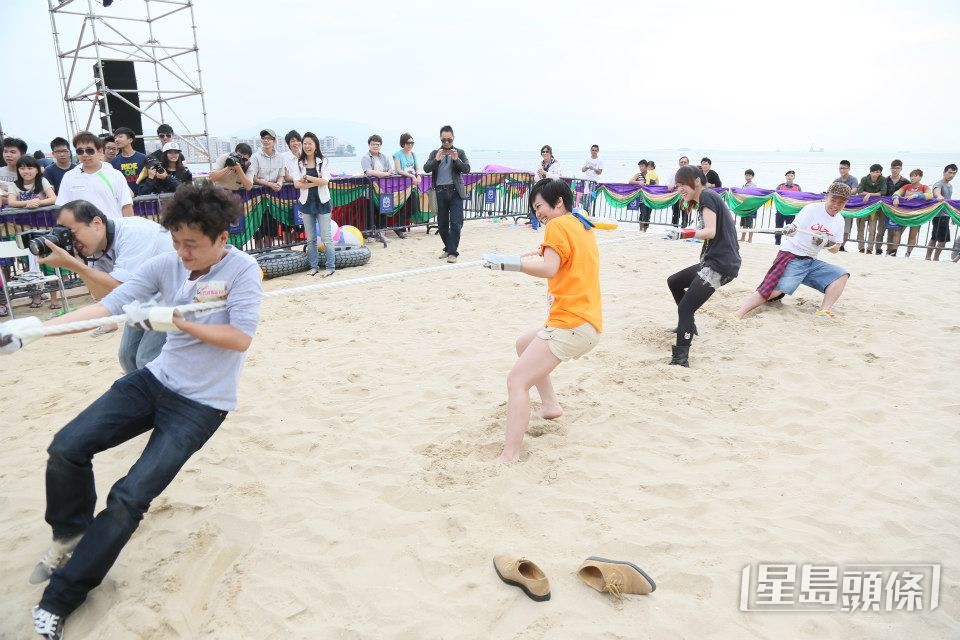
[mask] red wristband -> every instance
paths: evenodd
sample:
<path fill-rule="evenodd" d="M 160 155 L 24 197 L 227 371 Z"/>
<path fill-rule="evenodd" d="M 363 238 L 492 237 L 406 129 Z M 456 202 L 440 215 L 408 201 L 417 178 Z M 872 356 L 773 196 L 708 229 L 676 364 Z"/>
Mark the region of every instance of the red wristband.
<path fill-rule="evenodd" d="M 684 240 L 686 239 L 690 239 L 695 237 L 696 229 L 687 227 L 689 228 L 683 228 L 680 233 L 680 239 Z"/>

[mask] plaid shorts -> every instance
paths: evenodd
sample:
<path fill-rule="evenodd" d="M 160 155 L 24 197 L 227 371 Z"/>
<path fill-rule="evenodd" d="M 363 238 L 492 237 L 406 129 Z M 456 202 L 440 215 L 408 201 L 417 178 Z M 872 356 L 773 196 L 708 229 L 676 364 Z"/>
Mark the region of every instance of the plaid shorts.
<path fill-rule="evenodd" d="M 774 261 L 757 290 L 765 299 L 769 297 L 775 289 L 783 273 L 791 261 L 796 258 L 804 259 L 790 252 L 780 250 Z"/>

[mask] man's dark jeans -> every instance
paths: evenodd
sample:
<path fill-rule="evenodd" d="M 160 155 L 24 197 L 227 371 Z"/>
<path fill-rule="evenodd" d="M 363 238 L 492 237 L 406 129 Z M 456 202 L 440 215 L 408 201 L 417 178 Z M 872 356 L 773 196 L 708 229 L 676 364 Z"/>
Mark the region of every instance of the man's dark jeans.
<path fill-rule="evenodd" d="M 458 248 L 463 224 L 463 201 L 455 189 L 436 189 L 437 207 L 437 221 L 439 229 L 439 234 L 444 244 L 444 249 L 449 255 L 459 256 Z"/>
<path fill-rule="evenodd" d="M 46 473 L 47 510 L 45 516 L 57 540 L 84 534 L 69 562 L 53 574 L 40 602 L 41 608 L 66 617 L 84 602 L 88 592 L 99 585 L 138 526 L 151 501 L 163 491 L 194 452 L 200 449 L 225 419 L 227 413 L 202 404 L 168 390 L 146 369 L 139 369 L 116 381 L 110 389 L 57 433 L 48 449 L 49 456 Z M 142 454 L 126 475 L 114 484 L 107 497 L 106 508 L 94 518 L 96 494 L 92 464 L 93 456 L 151 430 L 152 434 Z"/>
<path fill-rule="evenodd" d="M 775 215 L 775 223 L 777 228 L 783 228 L 787 224 L 791 224 L 796 216 L 786 216 L 777 211 Z M 782 234 L 776 232 L 775 237 L 775 245 L 781 245 Z"/>

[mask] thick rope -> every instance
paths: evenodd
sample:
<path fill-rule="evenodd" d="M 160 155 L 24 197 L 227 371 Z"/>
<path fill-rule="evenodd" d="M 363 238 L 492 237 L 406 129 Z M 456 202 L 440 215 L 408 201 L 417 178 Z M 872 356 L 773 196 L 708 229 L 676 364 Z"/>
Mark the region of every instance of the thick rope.
<path fill-rule="evenodd" d="M 484 263 L 480 260 L 442 265 L 410 270 L 321 283 L 271 291 L 261 293 L 263 298 L 273 298 L 306 294 L 327 290 L 394 280 L 410 277 L 478 267 Z M 52 326 L 46 326 L 12 332 L 19 338 L 35 338 L 60 335 L 93 329 L 102 326 L 125 323 L 128 318 L 125 314 L 73 322 Z M 182 314 L 220 308 L 226 306 L 226 300 L 176 306 L 176 309 Z M 598 245 L 618 244 L 648 238 L 659 238 L 660 236 L 652 234 L 599 241 Z M 537 251 L 523 255 L 527 256 L 538 255 Z"/>

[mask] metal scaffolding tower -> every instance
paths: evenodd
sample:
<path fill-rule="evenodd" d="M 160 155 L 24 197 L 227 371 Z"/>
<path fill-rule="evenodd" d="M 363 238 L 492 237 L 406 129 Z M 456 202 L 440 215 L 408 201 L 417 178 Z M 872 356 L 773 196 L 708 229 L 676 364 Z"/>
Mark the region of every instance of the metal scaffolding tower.
<path fill-rule="evenodd" d="M 48 0 L 52 31 L 60 73 L 60 83 L 63 95 L 65 123 L 72 137 L 79 130 L 90 129 L 95 117 L 101 117 L 101 104 L 110 105 L 104 98 L 109 96 L 140 112 L 145 130 L 144 139 L 157 139 L 146 132 L 161 123 L 171 124 L 182 141 L 210 163 L 208 129 L 193 0 L 118 0 L 115 4 L 109 0 Z M 139 105 L 134 104 L 122 94 L 135 93 L 127 88 L 108 86 L 107 79 L 96 78 L 94 68 L 102 69 L 104 60 L 132 61 L 138 82 Z M 112 132 L 111 113 L 106 105 L 106 128 Z M 184 69 L 192 63 L 196 67 L 192 72 Z"/>

